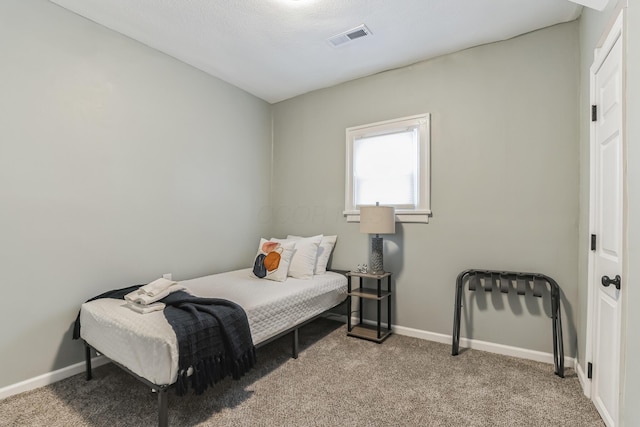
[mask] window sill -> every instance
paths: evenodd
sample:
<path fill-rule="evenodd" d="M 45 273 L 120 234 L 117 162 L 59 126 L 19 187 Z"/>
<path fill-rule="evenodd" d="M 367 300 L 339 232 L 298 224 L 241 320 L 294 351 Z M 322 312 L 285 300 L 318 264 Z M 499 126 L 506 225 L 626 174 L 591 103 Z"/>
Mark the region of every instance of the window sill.
<path fill-rule="evenodd" d="M 431 215 L 431 211 L 396 211 L 396 222 L 405 223 L 429 223 L 429 216 Z M 347 222 L 360 222 L 360 216 L 359 211 L 344 211 L 343 214 L 347 217 Z"/>

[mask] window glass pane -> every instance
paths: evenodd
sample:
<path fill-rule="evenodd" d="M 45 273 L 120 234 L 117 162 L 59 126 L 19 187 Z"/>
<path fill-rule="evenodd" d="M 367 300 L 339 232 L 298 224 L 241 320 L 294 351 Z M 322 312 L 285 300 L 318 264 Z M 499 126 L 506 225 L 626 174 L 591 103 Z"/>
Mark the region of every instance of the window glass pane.
<path fill-rule="evenodd" d="M 386 205 L 413 207 L 417 204 L 417 167 L 418 163 L 417 128 L 381 135 L 357 138 L 354 142 L 354 197 L 356 205 L 370 205 L 379 202 Z"/>

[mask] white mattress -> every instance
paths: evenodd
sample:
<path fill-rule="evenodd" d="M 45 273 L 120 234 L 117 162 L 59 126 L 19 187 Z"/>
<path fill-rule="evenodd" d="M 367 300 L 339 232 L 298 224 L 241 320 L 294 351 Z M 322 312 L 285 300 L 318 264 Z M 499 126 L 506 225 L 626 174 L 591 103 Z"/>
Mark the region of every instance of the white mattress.
<path fill-rule="evenodd" d="M 248 317 L 253 343 L 257 345 L 280 333 L 333 307 L 345 299 L 347 290 L 346 279 L 343 275 L 331 272 L 315 276 L 310 280 L 289 278 L 283 283 L 251 277 L 250 268 L 178 282 L 195 296 L 221 298 L 233 301 L 243 307 Z M 145 314 L 139 314 L 125 307 L 124 301 L 106 298 L 84 303 L 81 308 L 81 337 L 101 353 L 155 384 L 162 385 L 174 383 L 177 377 L 178 365 L 177 337 L 161 311 Z"/>

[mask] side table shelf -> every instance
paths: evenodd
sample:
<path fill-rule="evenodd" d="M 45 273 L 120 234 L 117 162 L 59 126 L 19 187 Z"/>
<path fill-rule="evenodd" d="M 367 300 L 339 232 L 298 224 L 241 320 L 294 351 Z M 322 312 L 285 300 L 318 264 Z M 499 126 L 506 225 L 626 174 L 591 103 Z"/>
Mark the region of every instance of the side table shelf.
<path fill-rule="evenodd" d="M 392 333 L 391 326 L 391 300 L 392 296 L 391 287 L 391 277 L 392 273 L 388 272 L 377 274 L 350 272 L 346 274 L 348 280 L 347 307 L 347 335 L 381 343 Z M 377 309 L 376 325 L 363 324 L 363 303 L 367 300 L 372 300 L 376 301 Z M 358 311 L 359 319 L 359 324 L 353 325 L 351 320 L 352 301 L 354 297 L 360 298 L 360 302 Z M 381 322 L 381 310 L 382 302 L 387 299 L 387 327 L 383 328 Z M 363 279 L 372 279 L 377 281 L 377 288 L 368 288 L 364 286 Z M 359 287 L 352 290 L 352 277 L 359 278 Z M 382 290 L 382 280 L 387 277 L 387 290 Z"/>

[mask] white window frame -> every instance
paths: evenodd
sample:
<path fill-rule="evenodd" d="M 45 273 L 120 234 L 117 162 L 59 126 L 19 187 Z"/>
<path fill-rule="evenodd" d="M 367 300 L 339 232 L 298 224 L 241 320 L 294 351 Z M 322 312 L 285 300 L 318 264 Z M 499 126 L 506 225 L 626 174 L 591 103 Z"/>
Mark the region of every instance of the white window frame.
<path fill-rule="evenodd" d="M 386 134 L 413 128 L 418 129 L 418 157 L 419 161 L 417 182 L 418 186 L 417 195 L 418 199 L 415 207 L 408 209 L 396 209 L 396 222 L 407 222 L 428 223 L 428 219 L 431 214 L 430 199 L 430 113 L 417 115 L 352 127 L 346 129 L 346 168 L 345 209 L 343 213 L 346 217 L 348 222 L 360 222 L 360 209 L 355 205 L 354 182 L 353 176 L 354 168 L 354 149 L 355 141 L 360 138 Z"/>

